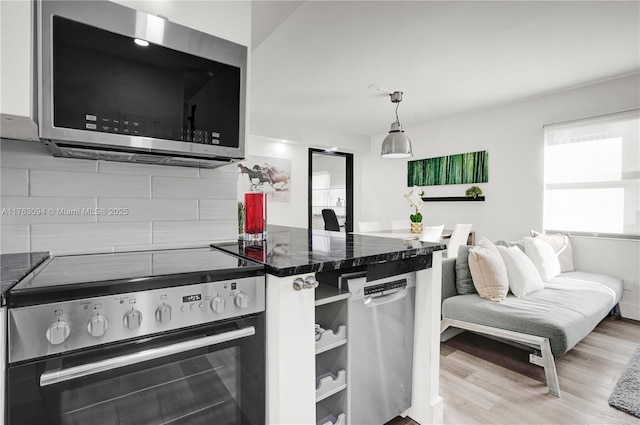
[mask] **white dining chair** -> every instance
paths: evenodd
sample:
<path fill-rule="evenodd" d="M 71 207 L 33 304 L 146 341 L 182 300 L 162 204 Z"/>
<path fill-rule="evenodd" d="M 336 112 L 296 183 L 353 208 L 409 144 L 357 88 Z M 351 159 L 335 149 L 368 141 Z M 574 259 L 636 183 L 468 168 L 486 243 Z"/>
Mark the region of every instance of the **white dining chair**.
<path fill-rule="evenodd" d="M 390 220 L 391 228 L 391 230 L 409 230 L 410 228 L 410 221 L 406 219 L 402 220 Z"/>
<path fill-rule="evenodd" d="M 447 243 L 447 252 L 446 254 L 447 258 L 457 258 L 458 250 L 459 246 L 466 245 L 472 226 L 472 223 L 468 224 L 462 224 L 458 223 L 455 226 L 449 239 Z"/>
<path fill-rule="evenodd" d="M 382 230 L 381 225 L 379 221 L 372 221 L 370 222 L 358 222 L 359 230 L 361 232 L 375 232 L 380 231 Z"/>
<path fill-rule="evenodd" d="M 444 224 L 437 226 L 424 226 L 419 239 L 422 242 L 438 242 L 441 238 L 444 228 Z"/>

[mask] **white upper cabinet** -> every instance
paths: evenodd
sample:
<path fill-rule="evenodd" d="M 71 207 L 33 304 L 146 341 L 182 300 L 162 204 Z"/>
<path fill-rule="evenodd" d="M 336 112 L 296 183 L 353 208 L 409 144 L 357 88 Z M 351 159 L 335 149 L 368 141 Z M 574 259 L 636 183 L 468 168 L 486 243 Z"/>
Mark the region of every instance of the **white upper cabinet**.
<path fill-rule="evenodd" d="M 32 67 L 34 52 L 34 17 L 33 3 L 28 0 L 0 1 L 0 91 L 1 137 L 37 140 L 37 130 L 34 122 L 35 112 L 35 105 L 34 74 L 36 70 Z"/>

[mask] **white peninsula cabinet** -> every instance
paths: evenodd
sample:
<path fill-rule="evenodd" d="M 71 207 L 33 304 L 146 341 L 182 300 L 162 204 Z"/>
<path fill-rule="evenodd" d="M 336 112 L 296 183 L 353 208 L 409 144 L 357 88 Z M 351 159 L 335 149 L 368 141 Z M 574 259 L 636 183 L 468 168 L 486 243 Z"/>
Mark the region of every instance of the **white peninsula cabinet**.
<path fill-rule="evenodd" d="M 281 277 L 267 275 L 266 284 L 266 357 L 267 373 L 266 386 L 267 424 L 315 424 L 315 314 L 314 310 L 315 296 L 313 289 L 294 290 L 293 284 L 296 278 L 305 278 L 313 273 L 307 273 L 299 276 Z"/>
<path fill-rule="evenodd" d="M 351 401 L 354 397 L 350 383 L 350 349 L 359 336 L 349 331 L 349 293 L 337 290 L 338 276 L 365 270 L 374 279 L 415 271 L 416 277 L 412 390 L 411 407 L 404 413 L 420 424 L 442 423 L 443 415 L 442 399 L 439 395 L 439 371 L 442 253 L 445 246 L 437 243 L 408 243 L 402 240 L 339 232 L 269 225 L 266 240 L 257 245 L 253 242 L 225 242 L 212 245 L 217 249 L 264 264 L 266 274 L 266 423 L 270 425 L 350 425 Z M 315 323 L 326 330 L 325 340 L 316 344 Z M 327 287 L 316 286 L 316 272 L 323 274 L 320 278 Z M 263 252 L 261 259 L 256 260 L 256 252 Z M 334 276 L 337 284 L 331 285 Z"/>
<path fill-rule="evenodd" d="M 295 290 L 293 285 L 296 278 L 306 278 L 314 273 L 306 273 L 282 278 L 267 274 L 266 291 L 266 344 L 267 374 L 266 387 L 267 423 L 273 425 L 290 425 L 317 424 L 316 408 L 325 409 L 317 403 L 316 384 L 318 362 L 315 339 L 316 314 L 323 315 L 318 310 L 314 289 Z M 432 268 L 416 271 L 416 308 L 415 323 L 412 407 L 405 413 L 420 424 L 442 423 L 443 417 L 442 399 L 439 395 L 439 347 L 441 275 L 441 250 L 433 254 Z M 328 356 L 336 355 L 336 364 L 340 363 L 343 349 L 339 348 L 333 353 L 323 353 Z M 340 302 L 346 303 L 345 296 L 337 305 L 328 307 L 340 310 Z M 358 337 L 346 334 L 348 339 Z M 337 324 L 333 331 L 340 332 Z M 329 412 L 337 418 L 336 412 Z"/>

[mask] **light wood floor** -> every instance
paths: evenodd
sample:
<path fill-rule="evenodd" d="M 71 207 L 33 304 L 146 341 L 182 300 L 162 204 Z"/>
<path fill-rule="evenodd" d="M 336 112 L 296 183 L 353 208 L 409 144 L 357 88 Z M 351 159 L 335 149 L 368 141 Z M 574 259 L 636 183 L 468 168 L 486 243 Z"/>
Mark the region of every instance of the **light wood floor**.
<path fill-rule="evenodd" d="M 440 393 L 444 400 L 444 424 L 601 424 L 640 425 L 640 419 L 611 407 L 607 401 L 621 374 L 640 341 L 640 322 L 625 319 L 615 320 L 607 318 L 595 330 L 566 354 L 556 359 L 556 364 L 562 397 L 556 398 L 548 394 L 543 368 L 528 363 L 528 352 L 467 332 L 441 344 L 441 354 Z M 387 425 L 412 425 L 416 423 L 408 419 L 396 418 Z"/>

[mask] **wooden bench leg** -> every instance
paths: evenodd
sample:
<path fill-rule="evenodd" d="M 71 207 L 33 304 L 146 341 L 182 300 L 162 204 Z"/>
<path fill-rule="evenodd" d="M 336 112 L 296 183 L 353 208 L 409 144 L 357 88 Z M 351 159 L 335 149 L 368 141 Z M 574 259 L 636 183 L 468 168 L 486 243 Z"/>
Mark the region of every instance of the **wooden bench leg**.
<path fill-rule="evenodd" d="M 540 350 L 541 356 L 530 356 L 530 361 L 535 364 L 544 367 L 548 390 L 551 395 L 560 397 L 560 390 L 555 363 L 548 338 L 545 338 L 507 330 L 451 319 L 444 318 L 441 322 L 441 333 L 450 327 L 454 327 L 506 339 L 533 347 Z"/>

